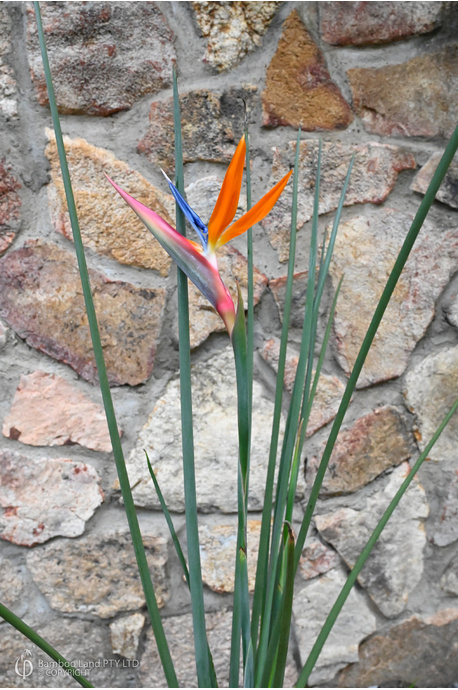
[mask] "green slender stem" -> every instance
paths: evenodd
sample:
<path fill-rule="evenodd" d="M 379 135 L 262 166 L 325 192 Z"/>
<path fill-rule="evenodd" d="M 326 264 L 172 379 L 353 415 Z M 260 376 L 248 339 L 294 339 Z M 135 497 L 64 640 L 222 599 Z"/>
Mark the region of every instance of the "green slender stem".
<path fill-rule="evenodd" d="M 256 648 L 261 614 L 265 604 L 266 585 L 268 573 L 268 555 L 270 536 L 272 504 L 273 496 L 275 471 L 283 397 L 285 367 L 289 329 L 294 271 L 296 247 L 297 212 L 298 176 L 299 162 L 300 140 L 301 129 L 299 129 L 297 137 L 293 182 L 293 195 L 289 257 L 286 290 L 284 304 L 281 340 L 276 383 L 276 387 L 272 428 L 262 517 L 260 538 L 252 613 L 252 638 L 254 647 Z"/>
<path fill-rule="evenodd" d="M 305 541 L 327 467 L 342 423 L 369 350 L 402 271 L 420 231 L 423 223 L 456 152 L 458 148 L 458 126 L 451 137 L 413 221 L 386 284 L 376 308 L 357 357 L 331 430 L 311 492 L 297 541 L 296 549 L 302 548 Z"/>
<path fill-rule="evenodd" d="M 182 567 L 183 574 L 190 589 L 190 580 L 189 573 L 185 558 L 169 511 L 166 504 L 161 490 L 149 458 L 148 453 L 145 451 L 148 469 L 152 480 L 165 518 L 173 541 L 178 558 Z"/>
<path fill-rule="evenodd" d="M 458 408 L 458 398 L 449 412 L 442 421 L 432 438 L 413 466 L 406 478 L 396 493 L 357 560 L 346 581 L 322 628 L 296 683 L 296 687 L 305 687 L 321 651 L 342 608 L 350 592 L 379 537 L 402 497 L 442 432 Z"/>
<path fill-rule="evenodd" d="M 187 541 L 194 635 L 197 674 L 199 687 L 212 687 L 212 678 L 209 660 L 205 621 L 205 614 L 201 568 L 197 510 L 193 430 L 189 320 L 189 309 L 187 277 L 181 269 L 177 267 L 180 385 L 183 464 Z M 174 68 L 173 75 L 175 149 L 175 181 L 177 189 L 184 197 L 184 183 L 181 126 L 176 72 Z M 176 209 L 176 230 L 185 236 L 185 216 L 177 204 Z"/>
<path fill-rule="evenodd" d="M 247 269 L 248 287 L 247 318 L 247 367 L 248 389 L 249 403 L 250 425 L 251 427 L 252 403 L 253 377 L 254 330 L 254 280 L 253 257 L 253 245 L 252 228 L 247 229 L 247 261 L 248 265 Z M 248 127 L 245 131 L 246 153 L 246 180 L 247 212 L 251 209 L 252 204 L 251 197 L 251 182 L 250 153 Z"/>
<path fill-rule="evenodd" d="M 249 635 L 246 626 L 246 614 L 243 610 L 243 602 L 248 599 L 248 585 L 243 576 L 242 563 L 240 557 L 241 552 L 246 553 L 246 534 L 249 468 L 249 453 L 251 428 L 249 416 L 249 385 L 247 375 L 247 349 L 244 310 L 241 292 L 239 285 L 236 319 L 232 335 L 232 342 L 235 360 L 237 391 L 238 413 L 239 458 L 238 467 L 238 516 L 237 545 L 235 569 L 233 618 L 232 623 L 230 669 L 230 687 L 238 687 L 238 683 L 240 660 L 240 637 L 243 627 L 245 638 Z M 247 660 L 246 653 L 248 645 L 244 644 L 244 672 Z"/>
<path fill-rule="evenodd" d="M 56 650 L 34 630 L 24 622 L 4 605 L 0 603 L 0 616 L 9 623 L 52 658 L 61 667 L 83 687 L 90 688 L 94 687 L 80 672 L 79 670 L 75 668 Z"/>
<path fill-rule="evenodd" d="M 90 284 L 68 167 L 47 54 L 40 12 L 39 3 L 34 2 L 40 44 L 50 106 L 69 213 L 86 309 L 100 385 L 118 476 L 140 576 L 150 617 L 166 679 L 169 687 L 179 687 L 162 625 L 147 561 L 126 468 L 107 374 Z"/>
<path fill-rule="evenodd" d="M 300 353 L 282 447 L 277 484 L 273 523 L 266 597 L 261 628 L 257 665 L 256 684 L 260 682 L 267 659 L 272 613 L 275 607 L 276 587 L 276 577 L 278 570 L 279 548 L 287 499 L 288 483 L 299 421 L 302 397 L 306 374 L 306 367 L 312 342 L 313 306 L 314 298 L 317 249 L 318 216 L 321 152 L 321 142 L 320 144 L 314 202 L 314 206 L 305 311 L 302 334 Z"/>

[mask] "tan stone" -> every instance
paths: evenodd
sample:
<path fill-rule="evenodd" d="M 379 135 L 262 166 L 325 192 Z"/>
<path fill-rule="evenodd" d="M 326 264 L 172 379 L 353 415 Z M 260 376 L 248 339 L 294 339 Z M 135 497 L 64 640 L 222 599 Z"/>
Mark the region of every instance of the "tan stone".
<path fill-rule="evenodd" d="M 205 1 L 192 3 L 197 23 L 203 35 L 208 39 L 207 48 L 203 60 L 220 72 L 231 69 L 241 61 L 245 55 L 249 53 L 262 44 L 262 36 L 266 32 L 272 18 L 281 2 L 219 2 Z"/>
<path fill-rule="evenodd" d="M 172 198 L 154 187 L 145 178 L 122 161 L 117 160 L 111 152 L 94 146 L 83 139 L 64 137 L 64 141 L 81 232 L 84 245 L 123 264 L 132 265 L 159 271 L 162 276 L 167 276 L 172 260 L 158 242 L 106 179 L 104 172 L 135 198 L 154 210 L 168 222 L 174 225 L 175 203 Z M 74 240 L 69 218 L 54 133 L 47 128 L 49 143 L 46 149 L 46 154 L 51 165 L 51 182 L 47 189 L 52 221 L 55 229 L 69 239 Z"/>
<path fill-rule="evenodd" d="M 245 123 L 245 103 L 249 112 L 256 106 L 257 87 L 249 84 L 238 87 L 231 87 L 221 93 L 207 89 L 194 90 L 180 95 L 180 102 L 184 163 L 199 160 L 218 162 L 229 162 L 244 131 Z M 163 168 L 171 178 L 175 165 L 174 146 L 173 99 L 169 98 L 151 103 L 148 130 L 139 143 L 138 150 L 157 166 Z"/>
<path fill-rule="evenodd" d="M 389 65 L 379 68 L 351 68 L 347 73 L 353 97 L 353 107 L 362 120 L 366 131 L 382 135 L 401 136 L 450 137 L 458 120 L 458 44 L 452 44 L 438 52 L 421 55 L 401 64 Z"/>
<path fill-rule="evenodd" d="M 24 247 L 10 252 L 0 260 L 0 306 L 4 319 L 30 346 L 68 364 L 87 380 L 97 381 L 97 374 L 80 281 L 75 259 L 72 255 L 56 246 L 35 240 L 27 242 Z M 165 289 L 138 288 L 128 283 L 110 281 L 102 274 L 89 269 L 89 275 L 109 380 L 114 385 L 142 383 L 151 375 L 157 343 L 160 333 L 165 300 Z"/>
<path fill-rule="evenodd" d="M 78 389 L 61 377 L 38 370 L 28 375 L 22 375 L 9 413 L 5 418 L 3 424 L 3 435 L 26 444 L 36 446 L 57 446 L 78 444 L 93 450 L 111 452 L 111 443 L 104 411 L 100 405 L 94 403 Z"/>
<path fill-rule="evenodd" d="M 21 202 L 18 191 L 22 186 L 11 171 L 11 166 L 7 164 L 4 160 L 0 160 L 0 255 L 4 253 L 14 240 L 21 225 L 21 216 L 20 212 L 21 206 Z M 0 97 L 0 112 L 1 110 L 1 95 Z M 0 19 L 0 28 L 1 26 L 1 17 Z"/>
<path fill-rule="evenodd" d="M 5 450 L 0 452 L 0 465 L 2 481 L 0 488 L 0 504 L 4 511 L 0 519 L 0 538 L 25 546 L 40 544 L 56 536 L 76 537 L 84 532 L 86 521 L 92 516 L 103 500 L 103 494 L 100 488 L 100 477 L 92 466 L 82 463 L 77 463 L 67 459 L 37 459 Z"/>
<path fill-rule="evenodd" d="M 146 604 L 131 539 L 130 532 L 122 531 L 106 531 L 102 537 L 94 534 L 78 540 L 56 540 L 49 544 L 28 554 L 27 565 L 37 586 L 49 602 L 52 608 L 63 613 L 93 614 L 102 618 L 109 618 L 121 612 L 138 610 Z M 165 569 L 167 561 L 167 541 L 162 536 L 143 530 L 142 536 L 155 589 L 158 606 L 161 608 L 169 597 Z"/>
<path fill-rule="evenodd" d="M 144 95 L 157 93 L 171 84 L 172 64 L 176 59 L 173 41 L 174 37 L 159 6 L 152 2 L 143 2 L 138 5 L 122 2 L 99 2 L 95 5 L 47 3 L 41 9 L 43 26 L 58 109 L 63 113 L 106 116 L 129 108 Z M 46 84 L 42 65 L 35 16 L 32 6 L 27 11 L 27 46 L 31 77 L 36 90 L 38 102 L 42 105 L 48 104 Z"/>
<path fill-rule="evenodd" d="M 358 687 L 410 687 L 413 683 L 418 687 L 450 687 L 455 681 L 458 671 L 458 657 L 456 653 L 456 642 L 458 634 L 458 609 L 450 609 L 441 611 L 433 617 L 424 619 L 415 616 L 396 625 L 384 633 L 379 633 L 363 641 L 359 648 L 359 662 L 346 667 L 339 675 L 335 687 L 353 688 Z"/>
<path fill-rule="evenodd" d="M 407 426 L 406 419 L 396 407 L 385 406 L 359 418 L 351 427 L 339 433 L 331 455 L 320 493 L 326 496 L 354 492 L 366 485 L 386 470 L 409 459 L 415 451 L 413 436 Z M 306 482 L 313 484 L 321 458 L 321 456 L 312 458 L 307 467 Z"/>
<path fill-rule="evenodd" d="M 348 376 L 351 372 L 374 311 L 413 219 L 400 211 L 384 207 L 379 212 L 372 211 L 370 217 L 362 216 L 353 218 L 340 224 L 330 270 L 334 291 L 343 274 L 345 275 L 337 304 L 334 321 L 338 361 Z M 458 259 L 458 246 L 455 233 L 436 228 L 430 221 L 426 220 L 395 289 L 372 345 L 357 384 L 359 388 L 400 376 L 406 368 L 410 354 L 425 332 L 434 315 L 435 303 L 456 267 Z"/>
<path fill-rule="evenodd" d="M 458 158 L 455 156 L 435 197 L 439 201 L 446 204 L 452 208 L 458 209 L 458 197 L 457 193 L 458 183 Z M 443 152 L 435 152 L 417 174 L 411 186 L 412 190 L 420 193 L 425 194 L 435 172 Z"/>
<path fill-rule="evenodd" d="M 203 582 L 211 589 L 219 593 L 234 592 L 234 571 L 236 555 L 237 528 L 235 524 L 221 524 L 211 528 L 203 524 L 199 529 L 199 537 L 201 553 L 202 574 Z M 250 592 L 254 591 L 261 524 L 260 520 L 249 520 L 247 524 L 247 547 L 248 583 Z"/>
<path fill-rule="evenodd" d="M 355 156 L 349 184 L 345 198 L 344 206 L 367 203 L 380 204 L 385 201 L 395 184 L 400 171 L 415 168 L 415 160 L 412 154 L 399 147 L 372 142 L 358 145 L 341 144 L 334 142 L 323 142 L 322 147 L 319 212 L 320 216 L 337 209 L 352 157 Z M 297 224 L 298 230 L 312 218 L 313 210 L 319 142 L 305 140 L 300 142 L 298 190 Z M 261 224 L 267 230 L 271 244 L 278 250 L 280 261 L 288 260 L 292 199 L 292 186 L 290 183 L 285 189 L 273 210 Z M 275 148 L 270 184 L 275 184 L 287 173 L 294 163 L 296 143 L 291 141 L 286 148 Z"/>
<path fill-rule="evenodd" d="M 145 617 L 139 613 L 135 613 L 130 616 L 122 617 L 117 619 L 110 624 L 110 634 L 113 653 L 118 654 L 128 659 L 136 659 L 140 636 L 145 622 Z"/>
<path fill-rule="evenodd" d="M 345 388 L 345 386 L 337 377 L 324 374 L 321 374 L 316 389 L 313 405 L 310 414 L 307 427 L 306 436 L 310 436 L 329 422 L 335 417 Z M 261 356 L 273 367 L 275 371 L 278 371 L 278 366 L 280 346 L 278 342 L 272 339 L 267 342 L 261 352 Z M 285 372 L 284 381 L 286 389 L 291 393 L 293 388 L 299 357 L 294 355 L 287 355 L 285 366 Z M 311 384 L 313 385 L 315 371 L 313 371 Z"/>
<path fill-rule="evenodd" d="M 362 4 L 358 2 L 346 1 L 348 2 L 320 2 L 320 25 L 323 40 L 334 45 L 352 45 L 379 44 L 403 39 L 413 35 L 428 33 L 440 25 L 444 6 L 444 2 L 371 2 Z"/>
<path fill-rule="evenodd" d="M 267 70 L 266 77 L 266 88 L 262 95 L 263 111 L 263 125 L 271 127 L 282 125 L 300 126 L 306 131 L 342 129 L 347 127 L 353 119 L 351 111 L 338 88 L 331 79 L 322 54 L 302 22 L 297 11 L 293 10 L 284 23 L 284 29 L 275 54 Z"/>

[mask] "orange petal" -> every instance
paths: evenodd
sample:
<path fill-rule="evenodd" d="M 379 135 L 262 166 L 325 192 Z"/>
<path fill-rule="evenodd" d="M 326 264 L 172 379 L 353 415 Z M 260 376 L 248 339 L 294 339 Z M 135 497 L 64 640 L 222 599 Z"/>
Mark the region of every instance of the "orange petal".
<path fill-rule="evenodd" d="M 242 234 L 251 227 L 266 217 L 276 203 L 287 183 L 293 171 L 291 171 L 281 179 L 260 201 L 232 225 L 223 232 L 219 237 L 216 244 L 216 248 L 220 247 L 232 239 Z"/>
<path fill-rule="evenodd" d="M 211 247 L 215 245 L 220 235 L 228 226 L 234 218 L 237 208 L 239 200 L 242 182 L 246 148 L 244 136 L 239 143 L 228 168 L 217 200 L 208 225 L 208 243 Z"/>

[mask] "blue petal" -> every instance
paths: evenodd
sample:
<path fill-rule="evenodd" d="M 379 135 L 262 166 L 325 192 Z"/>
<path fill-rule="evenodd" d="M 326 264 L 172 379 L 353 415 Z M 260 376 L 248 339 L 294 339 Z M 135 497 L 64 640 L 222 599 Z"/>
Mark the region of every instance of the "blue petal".
<path fill-rule="evenodd" d="M 162 169 L 162 172 L 168 182 L 171 192 L 179 206 L 189 222 L 197 233 L 204 249 L 207 247 L 208 231 L 207 227 L 182 196 L 176 187 L 171 181 Z"/>

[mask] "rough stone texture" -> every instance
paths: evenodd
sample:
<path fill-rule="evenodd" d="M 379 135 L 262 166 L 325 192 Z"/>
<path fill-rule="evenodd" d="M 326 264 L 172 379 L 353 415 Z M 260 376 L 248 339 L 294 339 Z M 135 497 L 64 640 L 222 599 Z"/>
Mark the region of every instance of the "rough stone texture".
<path fill-rule="evenodd" d="M 346 374 L 350 374 L 373 313 L 412 221 L 412 217 L 394 209 L 385 208 L 377 212 L 372 211 L 370 217 L 356 217 L 340 224 L 330 270 L 333 288 L 335 291 L 341 276 L 345 274 L 335 313 L 334 324 L 337 347 L 337 359 Z M 400 376 L 406 368 L 410 354 L 425 332 L 434 315 L 435 303 L 449 279 L 451 272 L 456 269 L 458 257 L 457 234 L 437 229 L 427 219 L 412 251 L 376 335 L 357 384 L 359 388 Z"/>
<path fill-rule="evenodd" d="M 422 362 L 408 372 L 405 381 L 405 392 L 406 402 L 410 410 L 415 413 L 418 428 L 417 439 L 419 446 L 423 450 L 441 422 L 456 400 L 456 394 L 458 379 L 458 347 L 454 346 L 427 356 Z M 454 415 L 430 452 L 429 457 L 433 460 L 443 460 L 455 463 L 457 458 L 458 424 L 458 417 Z"/>
<path fill-rule="evenodd" d="M 83 613 L 108 618 L 125 611 L 134 611 L 145 605 L 145 601 L 130 535 L 127 531 L 106 531 L 103 536 L 93 534 L 82 539 L 69 541 L 57 540 L 28 554 L 27 563 L 35 583 L 48 600 L 52 608 L 63 613 Z M 167 561 L 167 541 L 162 537 L 143 529 L 143 541 L 159 607 L 163 606 L 168 597 L 165 569 Z"/>
<path fill-rule="evenodd" d="M 355 153 L 355 158 L 344 204 L 348 206 L 370 202 L 377 205 L 383 203 L 395 185 L 398 175 L 402 170 L 415 168 L 415 160 L 412 154 L 396 146 L 374 143 L 357 145 L 339 144 L 335 142 L 325 142 L 322 146 L 319 213 L 324 214 L 337 209 L 351 159 Z M 312 218 L 319 144 L 315 141 L 301 141 L 299 158 L 300 162 L 298 190 L 298 229 Z M 289 240 L 291 220 L 292 185 L 288 185 L 271 213 L 262 223 L 268 233 L 271 244 L 278 250 L 280 261 L 287 261 L 289 254 Z M 294 160 L 296 143 L 291 141 L 285 149 L 274 148 L 271 184 L 278 182 L 289 170 Z"/>
<path fill-rule="evenodd" d="M 236 144 L 243 133 L 245 124 L 245 102 L 249 113 L 255 107 L 257 87 L 249 85 L 238 87 L 232 87 L 221 93 L 203 89 L 188 92 L 180 95 L 180 108 L 181 114 L 184 163 L 199 160 L 219 162 L 229 162 L 234 152 Z M 174 167 L 174 145 L 173 102 L 172 97 L 152 103 L 149 116 L 150 125 L 146 133 L 139 143 L 138 150 L 157 166 L 164 168 L 170 177 Z"/>
<path fill-rule="evenodd" d="M 314 402 L 311 410 L 307 427 L 306 436 L 310 436 L 329 422 L 335 417 L 345 388 L 344 384 L 337 377 L 324 374 L 321 374 L 317 386 Z M 280 347 L 278 342 L 272 339 L 267 342 L 261 352 L 261 356 L 277 371 L 278 370 L 279 352 Z M 285 386 L 290 393 L 294 384 L 294 380 L 299 358 L 296 356 L 287 355 L 285 366 L 285 374 L 284 378 Z"/>
<path fill-rule="evenodd" d="M 454 686 L 458 672 L 458 609 L 445 609 L 426 619 L 413 617 L 395 626 L 386 632 L 375 635 L 364 641 L 359 647 L 359 663 L 350 665 L 339 674 L 335 687 L 412 687 L 412 683 L 417 687 L 445 688 Z"/>
<path fill-rule="evenodd" d="M 93 621 L 85 621 L 73 618 L 53 620 L 45 625 L 34 625 L 38 633 L 48 641 L 67 659 L 75 665 L 95 687 L 131 687 L 133 678 L 133 662 L 131 667 L 123 667 L 122 660 L 113 658 L 106 630 L 95 625 Z M 78 684 L 47 655 L 11 626 L 4 622 L 1 626 L 0 643 L 0 676 L 5 686 L 14 688 L 25 687 L 75 688 Z M 19 659 L 17 668 L 20 674 L 24 672 L 24 678 L 16 672 L 14 663 Z M 115 666 L 117 660 L 119 665 Z"/>
<path fill-rule="evenodd" d="M 234 568 L 236 553 L 237 530 L 235 524 L 223 524 L 210 528 L 206 525 L 202 525 L 199 530 L 203 582 L 211 589 L 219 593 L 234 592 Z M 261 521 L 255 520 L 249 520 L 247 524 L 247 547 L 248 581 L 250 592 L 254 591 Z"/>
<path fill-rule="evenodd" d="M 105 115 L 128 109 L 142 96 L 155 93 L 171 84 L 172 64 L 176 57 L 173 45 L 173 36 L 161 11 L 155 3 L 145 2 L 137 5 L 123 2 L 101 2 L 94 5 L 69 5 L 65 3 L 48 3 L 42 7 L 42 19 L 57 102 L 60 112 L 68 114 Z M 42 106 L 48 103 L 46 86 L 41 60 L 34 11 L 29 7 L 27 14 L 27 44 L 31 76 L 35 86 L 38 101 Z"/>
<path fill-rule="evenodd" d="M 395 516 L 388 522 L 358 579 L 383 614 L 388 617 L 395 617 L 404 610 L 409 595 L 421 579 L 423 568 L 423 551 L 426 541 L 423 519 L 427 517 L 429 510 L 424 491 L 418 482 L 414 481 L 397 507 Z M 355 562 L 388 505 L 410 469 L 407 462 L 394 469 L 383 489 L 368 497 L 365 502 L 365 507 L 360 510 L 343 508 L 331 513 L 315 516 L 315 523 L 320 535 L 335 548 L 350 568 L 354 566 Z"/>
<path fill-rule="evenodd" d="M 412 433 L 408 429 L 406 419 L 396 407 L 385 406 L 359 418 L 349 429 L 340 432 L 333 450 L 322 486 L 321 494 L 325 496 L 337 495 L 356 491 L 372 481 L 384 471 L 409 459 L 415 451 Z M 322 454 L 308 462 L 306 477 L 307 483 L 312 486 Z"/>
<path fill-rule="evenodd" d="M 435 520 L 432 534 L 434 543 L 440 546 L 446 546 L 458 540 L 458 471 L 455 469 L 455 475 L 448 484 L 446 496 L 441 496 L 439 507 L 435 514 L 436 520 Z"/>
<path fill-rule="evenodd" d="M 118 618 L 110 624 L 110 634 L 113 653 L 118 654 L 128 659 L 136 659 L 140 636 L 145 622 L 145 617 L 139 613 L 135 613 L 130 616 Z"/>
<path fill-rule="evenodd" d="M 439 201 L 449 206 L 454 209 L 458 209 L 458 159 L 456 156 L 452 162 L 440 187 L 435 197 Z M 440 160 L 442 156 L 442 152 L 435 152 L 417 174 L 411 186 L 411 190 L 425 194 Z"/>
<path fill-rule="evenodd" d="M 121 263 L 159 271 L 162 276 L 167 276 L 172 260 L 158 242 L 106 179 L 104 172 L 135 198 L 154 210 L 168 222 L 174 225 L 175 203 L 172 198 L 154 187 L 142 176 L 123 162 L 116 159 L 111 152 L 91 145 L 83 139 L 71 139 L 65 136 L 64 141 L 83 241 L 84 245 Z M 55 139 L 53 132 L 46 130 L 50 141 L 46 149 L 46 154 L 51 164 L 51 182 L 47 189 L 52 222 L 55 229 L 69 239 L 73 240 Z"/>
<path fill-rule="evenodd" d="M 30 346 L 68 364 L 87 380 L 96 381 L 96 369 L 79 276 L 74 256 L 54 245 L 42 243 L 37 240 L 27 242 L 23 248 L 8 253 L 0 262 L 0 313 L 8 323 Z M 157 341 L 159 337 L 166 290 L 141 288 L 119 281 L 110 281 L 100 273 L 90 270 L 89 274 L 110 383 L 135 385 L 145 381 L 152 372 Z"/>
<path fill-rule="evenodd" d="M 444 573 L 441 579 L 440 583 L 443 590 L 448 594 L 454 596 L 458 596 L 458 557 L 455 557 L 450 563 Z"/>
<path fill-rule="evenodd" d="M 111 443 L 103 407 L 93 402 L 74 386 L 61 377 L 38 370 L 31 374 L 22 376 L 15 394 L 11 409 L 3 423 L 3 435 L 26 444 L 36 446 L 57 446 L 78 444 L 93 450 L 107 452 L 111 452 Z"/>
<path fill-rule="evenodd" d="M 197 681 L 195 667 L 195 657 L 192 618 L 191 613 L 179 616 L 174 616 L 164 619 L 163 623 L 166 637 L 174 642 L 170 649 L 177 675 L 179 685 L 183 687 L 197 687 Z M 209 645 L 212 652 L 216 675 L 220 687 L 228 687 L 232 612 L 223 610 L 218 612 L 206 614 L 206 622 Z M 166 683 L 159 657 L 155 640 L 150 628 L 147 634 L 145 649 L 141 661 L 139 673 L 142 687 L 166 687 Z"/>
<path fill-rule="evenodd" d="M 56 536 L 76 537 L 84 532 L 85 524 L 103 501 L 103 494 L 100 488 L 100 477 L 91 465 L 73 462 L 67 459 L 37 459 L 3 450 L 0 453 L 0 505 L 4 510 L 0 520 L 0 537 L 19 545 L 30 546 L 42 543 Z"/>
<path fill-rule="evenodd" d="M 6 345 L 8 338 L 8 336 L 11 331 L 0 321 L 0 351 L 4 349 Z"/>
<path fill-rule="evenodd" d="M 339 89 L 331 79 L 323 55 L 302 22 L 297 11 L 293 10 L 285 22 L 283 32 L 275 54 L 266 72 L 266 88 L 262 95 L 263 113 L 263 125 L 268 127 L 285 126 L 301 127 L 306 131 L 344 129 L 351 123 L 353 116 Z"/>
<path fill-rule="evenodd" d="M 458 119 L 458 43 L 446 47 L 439 52 L 421 55 L 402 64 L 390 65 L 378 68 L 356 68 L 348 70 L 347 74 L 352 92 L 354 109 L 361 118 L 366 131 L 382 135 L 395 136 L 403 136 L 450 137 Z"/>
<path fill-rule="evenodd" d="M 0 255 L 4 253 L 11 244 L 20 228 L 21 222 L 20 210 L 21 206 L 21 201 L 17 190 L 21 187 L 20 183 L 11 173 L 11 168 L 4 160 L 0 162 Z M 1 14 L 0 16 L 0 31 L 1 29 Z"/>
<path fill-rule="evenodd" d="M 220 72 L 231 69 L 241 61 L 246 54 L 251 52 L 262 43 L 262 37 L 266 31 L 274 14 L 281 2 L 206 2 L 192 2 L 197 23 L 203 35 L 208 39 L 207 48 L 203 60 Z"/>
<path fill-rule="evenodd" d="M 312 539 L 303 550 L 301 556 L 299 563 L 299 572 L 304 580 L 310 580 L 335 568 L 340 564 L 340 558 L 336 552 L 318 540 Z"/>
<path fill-rule="evenodd" d="M 2 604 L 13 610 L 17 611 L 24 597 L 26 585 L 21 566 L 16 565 L 12 560 L 5 558 L 1 558 L 0 563 L 2 576 L 0 582 L 0 600 Z"/>
<path fill-rule="evenodd" d="M 190 337 L 191 347 L 194 348 L 201 344 L 212 332 L 225 331 L 225 327 L 221 318 L 202 294 L 193 284 L 189 283 L 190 323 Z M 238 300 L 237 291 L 237 283 L 241 288 L 244 305 L 247 304 L 248 295 L 247 291 L 248 287 L 247 262 L 245 258 L 238 250 L 233 247 L 225 245 L 218 251 L 217 258 L 219 271 L 236 305 Z M 254 282 L 253 301 L 256 306 L 269 280 L 254 266 L 253 275 Z"/>
<path fill-rule="evenodd" d="M 13 69 L 10 67 L 5 59 L 8 54 L 12 52 L 11 35 L 12 23 L 7 11 L 6 4 L 2 4 L 0 11 L 0 112 L 5 118 L 9 119 L 18 115 L 18 97 L 17 86 Z"/>
<path fill-rule="evenodd" d="M 290 328 L 302 328 L 304 319 L 304 312 L 306 293 L 308 278 L 308 271 L 302 271 L 293 274 L 293 279 L 291 303 L 290 324 Z M 272 293 L 275 301 L 278 308 L 280 319 L 283 323 L 283 313 L 286 294 L 287 274 L 278 278 L 269 280 L 268 286 Z M 289 245 L 288 247 L 288 256 L 289 254 Z"/>
<path fill-rule="evenodd" d="M 320 27 L 323 40 L 333 45 L 352 45 L 379 44 L 403 39 L 411 36 L 430 32 L 440 25 L 444 2 L 353 2 L 320 2 Z"/>
<path fill-rule="evenodd" d="M 363 595 L 353 588 L 325 644 L 308 683 L 314 685 L 328 678 L 350 662 L 357 660 L 358 643 L 366 636 L 374 632 L 376 625 L 375 615 L 370 611 Z M 304 664 L 318 634 L 346 579 L 345 575 L 338 569 L 334 569 L 310 582 L 295 595 L 293 607 L 297 640 L 299 646 L 302 664 Z"/>
<path fill-rule="evenodd" d="M 236 391 L 235 371 L 232 349 L 228 348 L 205 362 L 194 364 L 192 372 L 194 431 L 197 495 L 198 507 L 205 512 L 217 508 L 223 512 L 237 512 L 237 473 L 238 451 Z M 137 505 L 152 508 L 159 506 L 145 460 L 144 449 L 147 451 L 169 510 L 182 512 L 184 508 L 183 479 L 180 416 L 179 380 L 175 378 L 168 384 L 162 397 L 158 400 L 139 436 L 135 447 L 129 457 L 127 465 L 134 498 Z M 267 465 L 270 438 L 266 431 L 272 425 L 273 403 L 263 397 L 262 387 L 254 380 L 253 395 L 253 427 L 251 460 L 249 510 L 261 510 L 263 505 L 265 474 Z"/>

